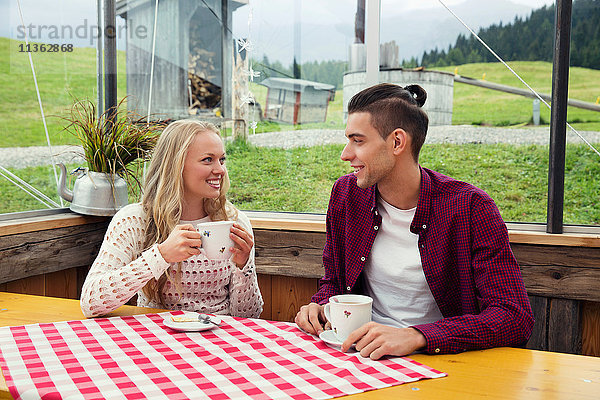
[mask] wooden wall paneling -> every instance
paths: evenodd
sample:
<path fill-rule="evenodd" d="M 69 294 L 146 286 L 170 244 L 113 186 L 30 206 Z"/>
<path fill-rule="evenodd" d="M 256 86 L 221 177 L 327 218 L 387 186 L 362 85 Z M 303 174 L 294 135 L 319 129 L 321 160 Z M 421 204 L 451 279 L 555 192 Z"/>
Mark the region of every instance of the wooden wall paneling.
<path fill-rule="evenodd" d="M 258 282 L 261 293 L 264 303 L 262 312 L 259 318 L 263 319 L 272 320 L 272 276 L 264 274 L 257 274 Z"/>
<path fill-rule="evenodd" d="M 594 302 L 583 302 L 582 307 L 582 354 L 592 356 L 600 356 L 600 303 Z"/>
<path fill-rule="evenodd" d="M 77 268 L 77 298 L 81 298 L 81 295 L 82 287 L 89 271 L 91 264 L 88 266 L 82 266 Z"/>
<path fill-rule="evenodd" d="M 298 311 L 301 306 L 309 303 L 312 296 L 316 293 L 318 280 L 313 278 L 302 278 L 282 276 L 272 276 L 272 319 L 272 320 L 293 322 Z"/>
<path fill-rule="evenodd" d="M 520 264 L 531 265 L 566 266 L 575 266 L 585 268 L 600 269 L 600 248 L 558 246 L 536 245 L 521 244 L 511 243 L 511 248 Z"/>
<path fill-rule="evenodd" d="M 6 292 L 45 296 L 45 275 L 37 275 L 9 282 L 6 283 Z"/>
<path fill-rule="evenodd" d="M 97 254 L 107 226 L 105 222 L 74 226 L 35 232 L 18 234 L 0 237 L 0 283 L 8 282 L 23 278 L 75 267 L 91 265 Z"/>
<path fill-rule="evenodd" d="M 547 297 L 579 300 L 600 301 L 600 293 L 597 289 L 600 278 L 600 248 L 579 248 L 560 246 L 526 245 L 518 244 L 511 244 L 512 250 L 519 263 L 525 285 L 529 294 Z"/>
<path fill-rule="evenodd" d="M 548 351 L 552 351 L 577 354 L 581 354 L 582 345 L 581 326 L 581 306 L 580 301 L 575 300 L 557 299 L 550 299 L 548 326 Z"/>
<path fill-rule="evenodd" d="M 548 299 L 544 297 L 530 295 L 529 298 L 534 316 L 535 322 L 532 333 L 526 347 L 529 349 L 542 350 L 547 350 L 547 340 L 548 314 L 547 310 L 548 306 Z"/>
<path fill-rule="evenodd" d="M 70 268 L 65 270 L 45 274 L 45 296 L 73 299 L 78 299 L 77 274 L 77 268 Z"/>
<path fill-rule="evenodd" d="M 268 266 L 271 271 L 279 275 L 292 276 L 301 272 L 303 276 L 313 278 L 322 276 L 322 254 L 325 241 L 325 234 L 316 232 L 284 231 L 272 231 L 255 229 L 256 259 L 257 267 L 262 266 Z"/>
<path fill-rule="evenodd" d="M 597 285 L 600 281 L 600 269 L 556 266 L 551 265 L 545 266 L 531 266 L 520 264 L 522 276 L 528 293 L 540 296 L 578 300 L 600 301 L 600 292 Z"/>

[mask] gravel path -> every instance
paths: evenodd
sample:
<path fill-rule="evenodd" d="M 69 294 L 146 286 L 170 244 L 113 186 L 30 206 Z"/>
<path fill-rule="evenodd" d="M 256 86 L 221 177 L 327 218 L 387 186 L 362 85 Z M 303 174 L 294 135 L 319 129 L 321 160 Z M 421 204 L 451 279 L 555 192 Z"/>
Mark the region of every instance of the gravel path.
<path fill-rule="evenodd" d="M 549 144 L 549 127 L 511 129 L 510 128 L 484 127 L 465 125 L 454 125 L 452 126 L 435 126 L 429 128 L 426 143 L 452 143 L 456 144 L 469 143 L 495 144 L 504 143 L 519 145 L 534 144 Z M 250 143 L 261 147 L 284 148 L 331 144 L 345 144 L 346 140 L 343 130 L 329 130 L 313 129 L 315 130 L 287 131 L 274 132 L 251 135 L 249 139 Z M 18 168 L 53 164 L 48 148 L 44 146 L 28 147 L 0 148 L 0 166 Z M 53 146 L 56 162 L 83 164 L 83 159 L 77 155 L 78 146 Z M 592 143 L 600 144 L 600 132 L 581 131 L 582 136 Z M 579 137 L 568 129 L 567 134 L 568 143 L 584 143 Z"/>
<path fill-rule="evenodd" d="M 517 129 L 513 128 L 485 127 L 466 125 L 454 125 L 452 126 L 434 126 L 429 128 L 427 136 L 426 143 L 451 143 L 456 144 L 473 143 L 492 144 L 503 143 L 519 145 L 534 144 L 549 144 L 550 127 L 526 128 Z M 288 148 L 326 144 L 347 143 L 343 130 L 316 130 L 288 131 L 264 133 L 250 136 L 249 142 L 258 146 L 276 148 Z M 592 143 L 600 143 L 600 132 L 582 131 L 582 136 Z M 580 144 L 584 142 L 574 133 L 568 130 L 567 135 L 568 142 Z"/>

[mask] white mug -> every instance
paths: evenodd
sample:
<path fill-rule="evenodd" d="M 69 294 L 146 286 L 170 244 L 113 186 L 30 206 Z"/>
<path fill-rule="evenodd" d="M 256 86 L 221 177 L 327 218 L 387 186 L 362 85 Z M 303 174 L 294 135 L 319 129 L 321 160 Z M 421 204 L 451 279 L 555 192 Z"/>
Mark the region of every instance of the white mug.
<path fill-rule="evenodd" d="M 345 294 L 330 297 L 329 301 L 324 308 L 324 312 L 327 319 L 331 324 L 332 329 L 336 337 L 340 341 L 345 341 L 352 332 L 367 323 L 371 321 L 372 315 L 372 305 L 373 299 L 367 296 L 350 294 Z"/>
<path fill-rule="evenodd" d="M 232 255 L 230 248 L 234 246 L 234 242 L 230 237 L 230 230 L 234 223 L 233 221 L 218 221 L 216 222 L 210 222 L 200 223 L 196 225 L 197 230 L 202 236 L 202 247 L 208 259 L 229 259 Z"/>

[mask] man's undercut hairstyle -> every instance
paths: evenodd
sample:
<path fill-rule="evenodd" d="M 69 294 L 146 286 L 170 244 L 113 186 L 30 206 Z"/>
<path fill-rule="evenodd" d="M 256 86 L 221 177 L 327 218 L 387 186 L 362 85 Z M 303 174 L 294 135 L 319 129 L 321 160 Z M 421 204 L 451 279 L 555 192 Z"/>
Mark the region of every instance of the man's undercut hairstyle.
<path fill-rule="evenodd" d="M 396 128 L 401 128 L 411 135 L 412 141 L 412 152 L 416 162 L 426 137 L 428 126 L 428 117 L 425 111 L 421 108 L 425 103 L 427 96 L 426 92 L 420 85 L 410 85 L 403 87 L 388 83 L 382 83 L 363 90 L 352 97 L 348 105 L 348 114 L 359 112 L 368 112 L 371 116 L 371 124 L 385 140 Z"/>

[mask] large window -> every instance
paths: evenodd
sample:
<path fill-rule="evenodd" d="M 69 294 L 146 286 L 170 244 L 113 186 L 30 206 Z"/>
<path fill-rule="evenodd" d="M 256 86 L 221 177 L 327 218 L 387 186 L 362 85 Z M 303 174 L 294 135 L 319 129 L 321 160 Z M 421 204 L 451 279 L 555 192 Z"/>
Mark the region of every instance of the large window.
<path fill-rule="evenodd" d="M 97 87 L 96 46 L 98 33 L 96 1 L 90 0 L 67 1 L 63 0 L 52 2 L 52 7 L 34 0 L 0 1 L 0 14 L 5 20 L 0 29 L 0 126 L 0 213 L 40 209 L 69 204 L 60 200 L 57 191 L 56 178 L 60 172 L 51 166 L 56 162 L 64 162 L 70 170 L 82 164 L 82 159 L 77 155 L 76 139 L 62 130 L 66 124 L 63 120 L 75 99 L 91 99 L 95 104 L 98 94 Z M 125 72 L 124 53 L 120 51 L 118 64 L 123 77 Z M 126 94 L 125 80 L 119 82 L 119 96 L 123 98 Z M 123 39 L 120 43 L 121 49 L 125 43 Z M 25 183 L 34 187 L 38 192 L 29 187 Z"/>
<path fill-rule="evenodd" d="M 117 100 L 126 99 L 122 106 L 148 119 L 167 121 L 192 117 L 218 123 L 226 139 L 231 182 L 230 199 L 240 208 L 250 210 L 325 213 L 332 183 L 351 168 L 339 158 L 345 142 L 344 133 L 347 101 L 364 86 L 366 59 L 364 1 L 173 0 L 117 1 Z M 422 165 L 481 187 L 496 200 L 505 221 L 546 223 L 550 111 L 527 97 L 465 83 L 456 76 L 525 90 L 525 85 L 487 51 L 450 12 L 436 1 L 407 2 L 400 8 L 397 2 L 382 1 L 380 24 L 380 81 L 423 85 L 430 96 L 425 106 L 432 124 L 420 159 Z M 60 160 L 71 170 L 83 163 L 73 152 L 77 139 L 63 131 L 64 117 L 76 98 L 98 102 L 97 3 L 91 0 L 57 0 L 49 11 L 32 0 L 1 2 L 7 23 L 0 30 L 0 72 L 0 165 L 1 213 L 60 206 L 52 164 Z M 448 6 L 484 39 L 537 92 L 550 94 L 552 86 L 553 1 L 516 1 L 509 8 L 447 1 Z M 565 224 L 600 225 L 600 210 L 595 204 L 599 194 L 599 155 L 569 129 L 566 157 L 564 220 Z M 574 3 L 573 31 L 569 97 L 594 104 L 600 91 L 600 72 L 586 52 L 586 36 L 581 34 L 582 14 Z M 568 121 L 591 144 L 600 143 L 600 112 L 569 106 Z M 48 198 L 16 187 L 17 177 L 36 188 Z M 49 141 L 56 156 L 50 157 Z"/>

